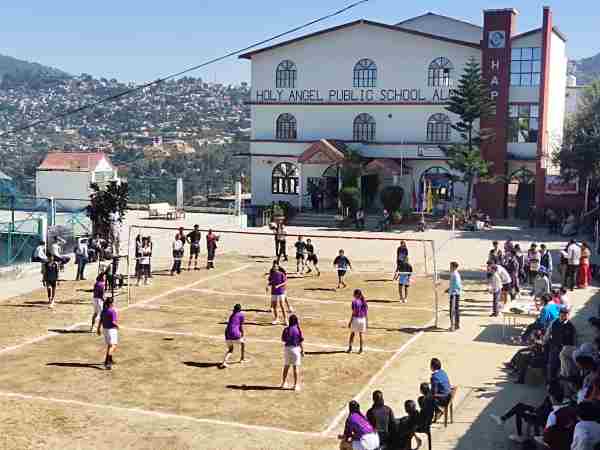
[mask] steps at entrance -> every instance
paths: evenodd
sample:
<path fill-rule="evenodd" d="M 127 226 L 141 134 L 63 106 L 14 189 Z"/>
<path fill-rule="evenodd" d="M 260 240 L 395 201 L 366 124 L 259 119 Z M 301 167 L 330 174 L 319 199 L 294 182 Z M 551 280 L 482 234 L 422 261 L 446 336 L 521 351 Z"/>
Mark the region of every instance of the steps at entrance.
<path fill-rule="evenodd" d="M 303 212 L 298 214 L 289 221 L 287 225 L 296 226 L 313 227 L 334 228 L 338 227 L 335 218 L 335 214 L 331 213 L 323 213 Z M 380 217 L 373 215 L 367 215 L 365 218 L 365 229 L 370 230 L 375 230 L 378 226 Z"/>

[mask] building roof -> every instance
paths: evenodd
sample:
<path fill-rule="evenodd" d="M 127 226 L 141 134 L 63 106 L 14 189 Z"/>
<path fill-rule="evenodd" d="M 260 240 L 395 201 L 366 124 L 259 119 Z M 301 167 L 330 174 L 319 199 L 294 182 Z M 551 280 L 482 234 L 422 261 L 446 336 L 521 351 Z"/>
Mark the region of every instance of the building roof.
<path fill-rule="evenodd" d="M 438 40 L 464 46 L 475 48 L 481 48 L 480 44 L 454 39 L 448 38 L 401 27 L 363 19 L 360 19 L 355 21 L 326 29 L 292 39 L 270 46 L 252 51 L 238 56 L 241 59 L 251 59 L 255 55 L 282 47 L 314 37 L 334 32 L 357 25 L 368 25 L 385 29 L 419 36 L 435 40 Z"/>
<path fill-rule="evenodd" d="M 536 28 L 516 35 L 511 38 L 512 40 L 525 37 L 539 32 L 541 33 L 543 28 L 539 27 L 541 28 Z M 553 26 L 552 30 L 559 38 L 565 42 L 567 42 L 567 37 L 555 26 Z"/>
<path fill-rule="evenodd" d="M 37 170 L 47 170 L 68 171 L 81 172 L 94 171 L 98 165 L 102 160 L 106 160 L 108 164 L 112 166 L 109 159 L 103 152 L 49 152 L 46 156 L 42 163 L 38 166 Z"/>
<path fill-rule="evenodd" d="M 483 31 L 483 27 L 479 25 L 474 24 L 470 22 L 459 19 L 445 15 L 435 13 L 431 12 L 426 12 L 424 14 L 403 20 L 395 25 L 400 27 L 404 24 L 415 20 L 429 16 L 435 16 L 450 20 L 459 23 L 465 24 L 479 29 Z"/>
<path fill-rule="evenodd" d="M 298 158 L 299 163 L 314 164 L 318 164 L 327 163 L 331 164 L 343 161 L 345 158 L 346 147 L 344 143 L 334 140 L 322 139 L 310 145 Z"/>

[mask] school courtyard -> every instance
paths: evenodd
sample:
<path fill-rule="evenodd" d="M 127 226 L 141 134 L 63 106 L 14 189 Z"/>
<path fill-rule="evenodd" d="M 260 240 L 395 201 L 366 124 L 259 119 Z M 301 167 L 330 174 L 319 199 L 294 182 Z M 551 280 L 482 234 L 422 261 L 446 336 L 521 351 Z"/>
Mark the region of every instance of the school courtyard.
<path fill-rule="evenodd" d="M 148 230 L 156 244 L 152 285 L 118 289 L 116 301 L 120 316 L 120 343 L 112 372 L 103 370 L 104 339 L 89 332 L 92 281 L 96 268 L 88 267 L 88 281 L 75 282 L 72 265 L 64 271 L 57 295 L 57 307 L 51 311 L 45 304 L 46 293 L 35 278 L 6 283 L 0 294 L 0 449 L 337 449 L 337 434 L 343 430 L 347 402 L 355 397 L 365 412 L 370 406 L 371 391 L 379 388 L 397 416 L 403 416 L 403 401 L 417 398 L 419 383 L 429 380 L 429 358 L 439 357 L 453 384 L 458 387 L 453 424 L 433 426 L 433 449 L 517 449 L 506 437 L 512 428 L 499 429 L 490 419 L 489 413 L 501 414 L 518 400 L 537 403 L 543 394 L 542 387 L 510 383 L 502 366 L 518 349 L 502 339 L 503 318 L 490 318 L 490 301 L 482 271 L 492 239 L 545 242 L 552 251 L 565 244 L 542 230 L 500 226 L 492 231 L 461 233 L 439 230 L 416 233 L 333 232 L 321 229 L 288 229 L 289 300 L 299 317 L 306 340 L 301 392 L 280 389 L 282 362 L 281 325 L 272 325 L 265 288 L 273 244 L 271 236 L 222 233 L 215 270 L 185 271 L 177 277 L 169 276 L 169 240 L 160 237 L 172 231 Z M 225 350 L 222 333 L 233 304 L 242 303 L 246 315 L 247 362 L 221 370 L 217 367 Z M 353 288 L 361 288 L 369 302 L 369 328 L 364 355 L 345 353 Z M 460 331 L 448 333 L 446 278 L 448 263 L 453 260 L 460 262 L 465 286 Z M 321 276 L 297 276 L 292 246 L 296 234 L 311 235 L 320 257 Z M 396 246 L 406 238 L 414 271 L 408 304 L 401 304 L 392 277 Z M 573 292 L 574 320 L 576 326 L 598 309 L 596 288 Z M 348 275 L 348 289 L 336 290 L 336 277 L 332 261 L 339 248 L 344 248 L 355 269 Z M 435 325 L 436 295 L 440 307 L 438 329 Z M 434 284 L 434 268 L 440 270 L 439 284 Z M 411 239 L 431 239 L 433 247 Z"/>

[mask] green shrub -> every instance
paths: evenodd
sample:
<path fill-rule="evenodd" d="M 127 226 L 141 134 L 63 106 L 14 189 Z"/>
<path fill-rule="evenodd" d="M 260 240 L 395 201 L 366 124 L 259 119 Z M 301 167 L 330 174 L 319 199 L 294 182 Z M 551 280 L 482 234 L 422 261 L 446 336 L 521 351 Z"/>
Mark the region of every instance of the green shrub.
<path fill-rule="evenodd" d="M 380 196 L 381 203 L 383 204 L 384 208 L 390 212 L 399 211 L 402 202 L 404 191 L 400 186 L 388 186 L 381 191 Z"/>

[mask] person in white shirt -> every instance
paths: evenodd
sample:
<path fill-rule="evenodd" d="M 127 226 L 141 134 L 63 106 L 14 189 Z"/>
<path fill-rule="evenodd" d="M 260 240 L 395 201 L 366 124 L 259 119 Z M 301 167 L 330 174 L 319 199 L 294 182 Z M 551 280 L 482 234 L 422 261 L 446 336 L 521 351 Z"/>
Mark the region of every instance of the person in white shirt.
<path fill-rule="evenodd" d="M 175 272 L 180 275 L 181 271 L 181 265 L 184 254 L 184 243 L 186 238 L 185 235 L 176 235 L 172 245 L 173 264 L 171 270 L 171 276 L 174 276 Z"/>
<path fill-rule="evenodd" d="M 581 247 L 572 239 L 569 243 L 567 250 L 567 258 L 568 262 L 566 276 L 566 283 L 568 288 L 573 291 L 577 280 L 576 279 L 579 268 L 581 256 Z"/>
<path fill-rule="evenodd" d="M 600 423 L 597 421 L 600 416 L 600 409 L 597 404 L 589 401 L 583 401 L 577 407 L 577 415 L 580 420 L 575 427 L 571 446 L 571 450 L 595 450 L 596 446 L 600 443 Z"/>
<path fill-rule="evenodd" d="M 541 267 L 538 271 L 534 282 L 532 294 L 536 303 L 541 302 L 541 298 L 545 295 L 550 293 L 550 283 L 547 276 L 545 268 Z"/>
<path fill-rule="evenodd" d="M 140 265 L 140 269 L 138 275 L 137 282 L 136 286 L 139 286 L 143 276 L 145 286 L 149 283 L 148 279 L 150 276 L 150 261 L 152 250 L 150 241 L 148 237 L 144 237 L 142 240 L 142 246 L 140 250 L 140 259 L 139 257 Z"/>
<path fill-rule="evenodd" d="M 63 266 L 67 264 L 70 260 L 70 257 L 61 255 L 61 246 L 67 242 L 59 236 L 55 236 L 52 244 L 50 250 L 50 252 L 56 260 L 60 265 L 62 270 Z"/>
<path fill-rule="evenodd" d="M 109 236 L 112 246 L 112 254 L 116 256 L 120 255 L 120 242 L 121 222 L 121 218 L 120 213 L 116 210 L 109 213 L 110 230 L 110 236 Z"/>
<path fill-rule="evenodd" d="M 498 316 L 498 304 L 501 298 L 502 288 L 502 282 L 499 274 L 498 273 L 498 266 L 492 264 L 491 269 L 490 286 L 492 294 L 492 312 L 491 317 L 495 317 Z"/>
<path fill-rule="evenodd" d="M 85 280 L 85 267 L 89 260 L 88 246 L 86 242 L 80 239 L 76 248 L 75 253 L 76 257 L 77 269 L 76 281 Z"/>
<path fill-rule="evenodd" d="M 500 278 L 502 285 L 501 301 L 505 304 L 508 302 L 508 295 L 510 294 L 512 299 L 513 294 L 512 293 L 512 279 L 510 275 L 506 269 L 500 265 L 495 265 L 496 271 Z"/>

